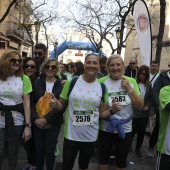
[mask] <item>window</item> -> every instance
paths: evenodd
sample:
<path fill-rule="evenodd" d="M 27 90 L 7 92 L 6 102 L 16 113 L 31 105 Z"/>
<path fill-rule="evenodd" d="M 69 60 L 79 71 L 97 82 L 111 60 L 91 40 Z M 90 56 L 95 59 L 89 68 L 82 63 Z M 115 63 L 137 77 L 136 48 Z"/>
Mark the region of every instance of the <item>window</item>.
<path fill-rule="evenodd" d="M 0 49 L 5 49 L 5 42 L 1 41 L 0 44 Z"/>

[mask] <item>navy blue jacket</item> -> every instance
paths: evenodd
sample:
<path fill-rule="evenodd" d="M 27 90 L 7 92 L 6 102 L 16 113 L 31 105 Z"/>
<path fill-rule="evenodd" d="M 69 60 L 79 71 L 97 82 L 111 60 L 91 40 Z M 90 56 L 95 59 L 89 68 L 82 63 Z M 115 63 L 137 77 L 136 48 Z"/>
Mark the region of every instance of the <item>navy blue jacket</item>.
<path fill-rule="evenodd" d="M 159 113 L 159 93 L 161 89 L 162 88 L 166 86 L 170 85 L 170 79 L 167 74 L 168 71 L 170 71 L 170 70 L 167 71 L 165 71 L 161 73 L 160 74 L 155 81 L 152 89 L 152 97 L 155 108 L 157 113 Z"/>
<path fill-rule="evenodd" d="M 33 120 L 38 118 L 38 116 L 36 112 L 35 107 L 39 99 L 44 95 L 46 90 L 46 86 L 45 75 L 41 74 L 37 79 L 35 79 L 32 85 L 33 91 L 32 90 L 31 101 L 31 108 L 32 118 Z M 55 109 L 54 109 L 47 113 L 44 118 L 52 125 L 55 124 L 61 125 L 63 122 L 63 112 L 66 110 L 60 111 L 60 112 Z M 52 92 L 57 99 L 59 99 L 59 96 L 62 90 L 61 79 L 60 80 L 58 76 L 56 76 L 56 82 L 55 82 L 53 87 Z"/>

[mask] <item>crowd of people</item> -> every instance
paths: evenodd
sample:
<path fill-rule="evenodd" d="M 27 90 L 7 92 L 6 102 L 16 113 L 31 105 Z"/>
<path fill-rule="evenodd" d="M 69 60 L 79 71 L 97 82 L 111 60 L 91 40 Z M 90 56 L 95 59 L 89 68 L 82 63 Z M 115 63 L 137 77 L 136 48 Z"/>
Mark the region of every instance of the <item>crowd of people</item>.
<path fill-rule="evenodd" d="M 158 73 L 159 65 L 156 61 L 152 61 L 150 67 L 144 65 L 138 66 L 137 58 L 130 58 L 129 64 L 126 68 L 122 57 L 118 54 L 114 54 L 108 57 L 102 57 L 97 53 L 92 52 L 86 53 L 84 64 L 81 62 L 60 63 L 55 59 L 47 58 L 47 47 L 43 44 L 36 44 L 34 52 L 34 57 L 30 57 L 23 59 L 17 51 L 13 50 L 6 50 L 0 59 L 0 170 L 5 152 L 8 152 L 9 170 L 15 170 L 17 165 L 18 146 L 21 142 L 27 154 L 27 163 L 37 170 L 43 170 L 44 164 L 46 164 L 46 170 L 53 170 L 55 162 L 55 153 L 62 122 L 64 124 L 63 163 L 62 170 L 72 170 L 78 153 L 78 162 L 79 170 L 87 170 L 89 163 L 94 151 L 95 147 L 99 148 L 98 158 L 99 170 L 108 170 L 109 159 L 114 145 L 116 170 L 125 170 L 127 165 L 127 160 L 128 154 L 133 154 L 132 142 L 134 142 L 135 134 L 137 137 L 135 151 L 136 156 L 139 160 L 143 160 L 143 156 L 141 150 L 145 134 L 150 136 L 147 153 L 148 157 L 154 157 L 154 152 L 156 144 L 158 153 L 157 170 L 161 170 L 170 169 L 170 143 L 169 139 L 170 123 L 169 113 L 170 107 L 170 98 L 168 94 L 170 90 L 170 75 L 169 71 Z"/>

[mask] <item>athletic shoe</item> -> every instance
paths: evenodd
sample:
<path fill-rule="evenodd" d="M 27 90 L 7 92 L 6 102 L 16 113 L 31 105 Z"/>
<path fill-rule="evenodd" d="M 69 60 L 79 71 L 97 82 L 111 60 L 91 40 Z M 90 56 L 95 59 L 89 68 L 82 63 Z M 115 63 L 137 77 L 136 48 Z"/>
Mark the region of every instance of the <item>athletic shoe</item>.
<path fill-rule="evenodd" d="M 149 147 L 147 151 L 147 156 L 151 158 L 155 157 L 154 156 L 154 148 L 153 147 Z"/>
<path fill-rule="evenodd" d="M 54 153 L 55 157 L 58 157 L 59 155 L 59 149 L 57 144 L 56 143 L 56 148 Z"/>

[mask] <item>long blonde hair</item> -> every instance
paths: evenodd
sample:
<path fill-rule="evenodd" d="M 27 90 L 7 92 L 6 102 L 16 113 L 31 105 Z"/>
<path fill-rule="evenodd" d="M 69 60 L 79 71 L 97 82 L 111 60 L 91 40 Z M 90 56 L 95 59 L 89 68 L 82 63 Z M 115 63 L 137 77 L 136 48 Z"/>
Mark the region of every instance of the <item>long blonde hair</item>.
<path fill-rule="evenodd" d="M 10 60 L 16 55 L 20 56 L 19 57 L 19 59 L 22 59 L 21 55 L 15 50 L 6 50 L 2 55 L 0 59 L 0 80 L 6 81 L 7 79 L 10 75 L 10 68 L 9 70 L 10 64 Z M 24 73 L 23 74 L 22 64 L 20 64 L 20 66 L 18 70 L 16 71 L 14 75 L 17 77 L 22 77 Z"/>

